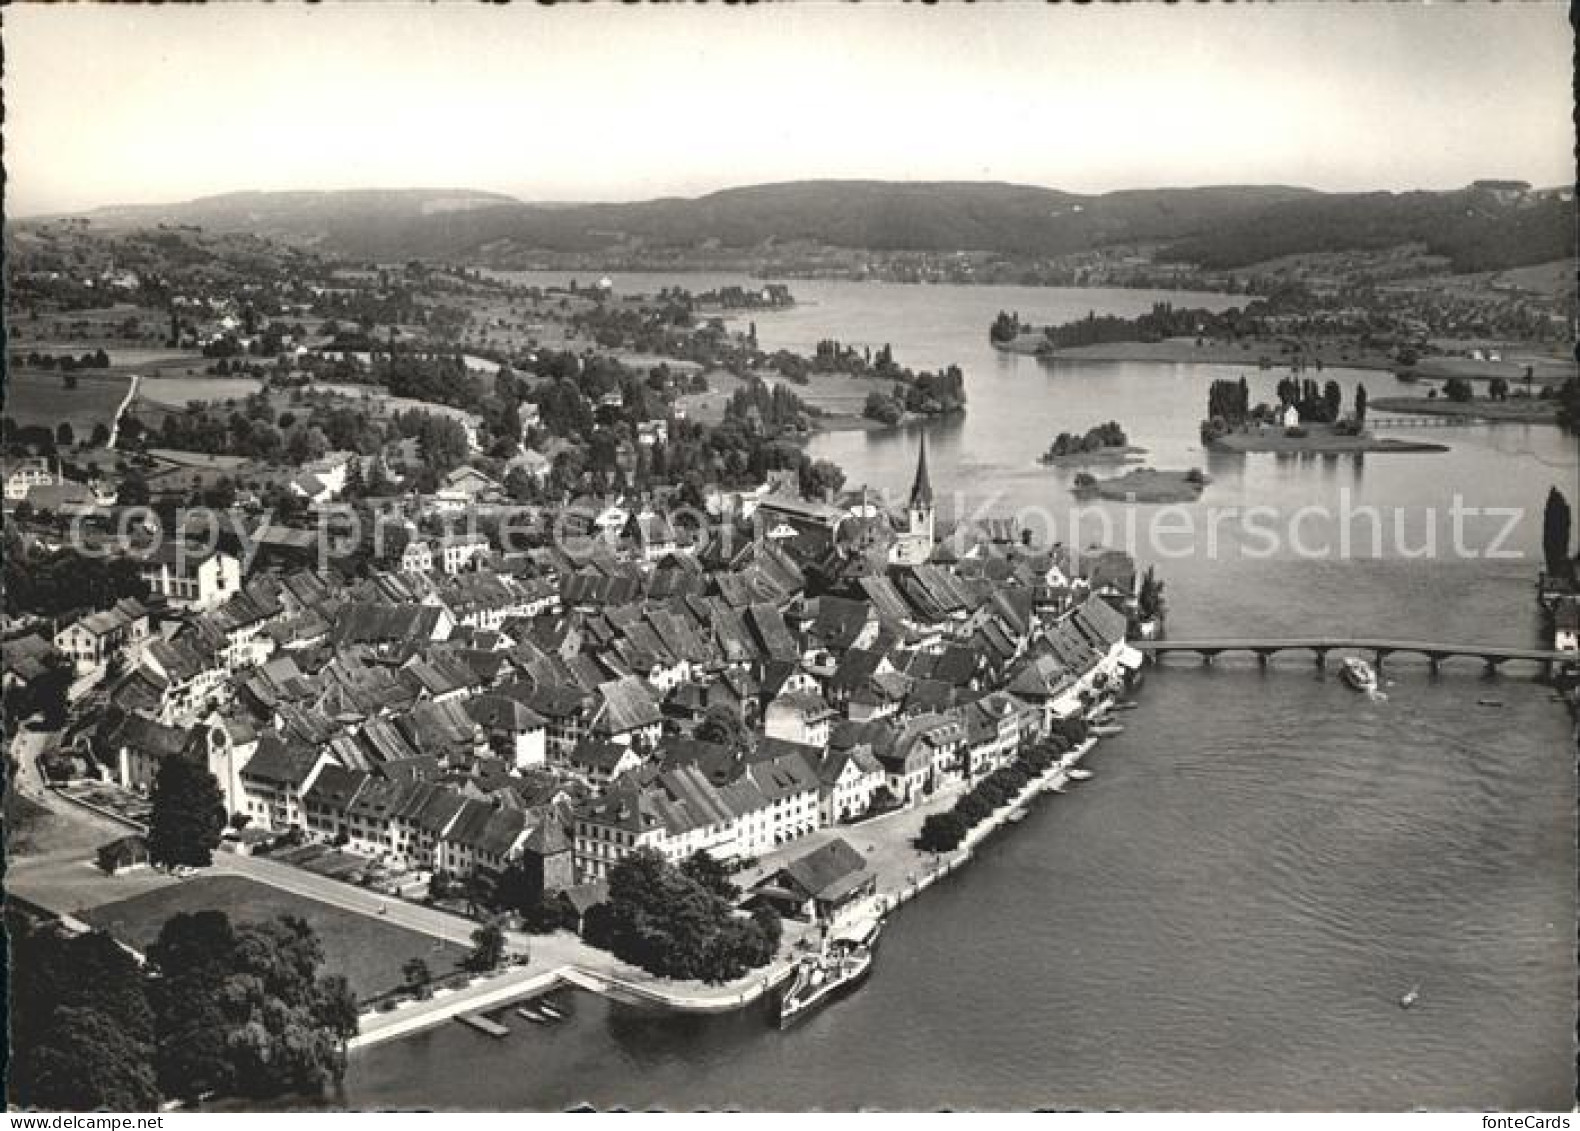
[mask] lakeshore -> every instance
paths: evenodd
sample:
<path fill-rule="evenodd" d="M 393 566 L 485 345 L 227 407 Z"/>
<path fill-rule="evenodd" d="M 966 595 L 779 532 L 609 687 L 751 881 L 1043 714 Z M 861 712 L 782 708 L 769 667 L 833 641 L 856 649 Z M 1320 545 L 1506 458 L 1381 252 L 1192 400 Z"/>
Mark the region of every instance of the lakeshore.
<path fill-rule="evenodd" d="M 352 1051 L 365 1050 L 469 1014 L 489 1014 L 568 985 L 619 1002 L 678 1013 L 719 1014 L 744 1009 L 762 1000 L 790 979 L 814 932 L 787 924 L 787 943 L 772 963 L 728 984 L 714 985 L 654 978 L 566 935 L 532 937 L 523 944 L 532 951 L 555 944 L 584 952 L 578 958 L 547 969 L 534 969 L 532 963 L 474 979 L 461 988 L 437 991 L 431 998 L 406 1002 L 393 1009 L 363 1014 L 360 1033 L 347 1044 Z M 966 790 L 963 784 L 947 788 L 913 808 L 879 816 L 856 825 L 825 828 L 767 856 L 736 879 L 745 887 L 766 877 L 783 864 L 840 835 L 858 840 L 877 880 L 873 894 L 841 915 L 832 925 L 840 929 L 869 929 L 972 860 L 985 840 L 1042 795 L 1061 792 L 1071 781 L 1070 774 L 1099 743 L 1090 736 L 970 831 L 953 852 L 931 853 L 915 848 L 916 835 L 927 816 L 946 810 Z"/>
<path fill-rule="evenodd" d="M 1445 397 L 1380 397 L 1370 401 L 1369 410 L 1378 413 L 1399 413 L 1507 423 L 1558 424 L 1557 404 L 1550 400 L 1531 397 L 1515 397 L 1504 400 L 1477 399 L 1466 402 L 1453 401 Z"/>

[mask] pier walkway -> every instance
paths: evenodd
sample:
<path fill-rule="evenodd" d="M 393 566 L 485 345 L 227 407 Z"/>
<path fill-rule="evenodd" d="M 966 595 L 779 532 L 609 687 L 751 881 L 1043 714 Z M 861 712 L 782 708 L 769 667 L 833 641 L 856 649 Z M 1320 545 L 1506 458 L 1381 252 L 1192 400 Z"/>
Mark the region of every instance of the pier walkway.
<path fill-rule="evenodd" d="M 1408 655 L 1424 658 L 1434 673 L 1444 661 L 1467 658 L 1480 661 L 1488 672 L 1497 672 L 1505 663 L 1516 662 L 1535 664 L 1544 675 L 1550 675 L 1555 665 L 1577 662 L 1574 655 L 1548 650 L 1514 647 L 1355 637 L 1314 637 L 1278 639 L 1236 638 L 1196 640 L 1132 641 L 1134 648 L 1158 660 L 1175 653 L 1192 653 L 1209 665 L 1219 655 L 1227 653 L 1249 653 L 1263 666 L 1274 656 L 1289 651 L 1310 652 L 1319 668 L 1325 667 L 1328 653 L 1335 651 L 1350 651 L 1369 654 L 1379 668 L 1393 655 Z"/>

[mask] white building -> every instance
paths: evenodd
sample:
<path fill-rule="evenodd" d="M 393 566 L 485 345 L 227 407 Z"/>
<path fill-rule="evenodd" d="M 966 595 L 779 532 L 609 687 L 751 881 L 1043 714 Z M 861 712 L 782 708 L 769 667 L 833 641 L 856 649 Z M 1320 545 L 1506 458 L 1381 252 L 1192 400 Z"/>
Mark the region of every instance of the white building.
<path fill-rule="evenodd" d="M 240 590 L 241 563 L 230 554 L 217 550 L 191 547 L 179 542 L 168 541 L 161 544 L 142 564 L 141 575 L 153 594 L 165 597 L 171 604 L 199 610 L 212 609 Z"/>

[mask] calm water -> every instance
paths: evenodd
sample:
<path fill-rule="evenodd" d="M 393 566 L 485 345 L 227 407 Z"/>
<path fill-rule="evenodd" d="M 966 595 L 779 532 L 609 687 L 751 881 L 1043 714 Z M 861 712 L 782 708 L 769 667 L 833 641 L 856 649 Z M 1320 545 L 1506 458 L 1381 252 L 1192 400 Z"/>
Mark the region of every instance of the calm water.
<path fill-rule="evenodd" d="M 656 1017 L 577 994 L 574 1022 L 491 1041 L 453 1024 L 357 1056 L 341 1099 L 354 1106 L 556 1108 L 585 1101 L 603 1106 L 1312 1108 L 1553 1107 L 1572 1096 L 1574 1009 L 1574 749 L 1566 716 L 1542 688 L 1514 677 L 1485 682 L 1473 665 L 1432 676 L 1398 662 L 1384 701 L 1369 702 L 1293 659 L 1264 672 L 1242 665 L 1154 668 L 1123 733 L 1094 755 L 1098 777 L 1000 836 L 974 865 L 898 915 L 868 987 L 784 1036 L 757 1014 L 715 1019 Z M 894 346 L 900 362 L 924 368 L 957 361 L 968 372 L 969 414 L 929 431 L 931 469 L 944 506 L 1040 507 L 1066 522 L 1069 474 L 1033 462 L 1055 433 L 1118 418 L 1157 467 L 1204 466 L 1215 480 L 1191 513 L 1254 507 L 1405 507 L 1402 547 L 1385 512 L 1382 552 L 1373 557 L 1364 519 L 1350 526 L 1361 560 L 1302 556 L 1286 545 L 1254 560 L 1263 543 L 1222 520 L 1217 551 L 1158 561 L 1169 588 L 1173 635 L 1331 631 L 1525 644 L 1538 639 L 1532 594 L 1541 499 L 1550 483 L 1574 483 L 1574 448 L 1551 428 L 1481 427 L 1410 432 L 1451 444 L 1448 455 L 1208 459 L 1194 437 L 1210 377 L 1242 373 L 1233 367 L 1041 363 L 998 355 L 986 345 L 985 324 L 1000 307 L 1040 320 L 1145 309 L 1151 293 L 799 283 L 797 310 L 756 319 L 765 345 L 807 348 L 820 337 Z M 842 433 L 815 438 L 813 453 L 840 461 L 853 483 L 903 491 L 914 466 L 915 434 Z M 1457 487 L 1477 506 L 1529 507 L 1504 544 L 1523 558 L 1453 560 L 1450 510 Z M 1307 547 L 1337 540 L 1341 520 L 1312 513 L 1300 526 Z M 1127 513 L 1142 532 L 1159 507 L 1101 507 L 1122 537 Z M 1464 544 L 1478 546 L 1507 524 L 1503 517 L 1465 520 Z M 1332 373 L 1350 390 L 1362 379 L 1374 396 L 1393 391 L 1387 374 Z M 1256 398 L 1269 399 L 1276 375 L 1247 370 Z M 1439 537 L 1436 556 L 1410 561 L 1431 527 Z M 1421 1002 L 1406 1013 L 1396 998 L 1419 981 Z"/>

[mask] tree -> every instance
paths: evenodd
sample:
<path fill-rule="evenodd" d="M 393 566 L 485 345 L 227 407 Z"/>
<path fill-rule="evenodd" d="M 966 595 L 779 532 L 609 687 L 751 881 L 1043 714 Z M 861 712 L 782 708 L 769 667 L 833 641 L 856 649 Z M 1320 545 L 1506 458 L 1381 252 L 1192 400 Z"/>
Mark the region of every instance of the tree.
<path fill-rule="evenodd" d="M 166 758 L 160 767 L 152 790 L 148 840 L 151 861 L 166 866 L 208 867 L 212 862 L 212 853 L 219 844 L 227 820 L 221 789 L 213 774 L 191 757 L 182 754 Z"/>
<path fill-rule="evenodd" d="M 75 432 L 69 421 L 62 421 L 58 426 L 56 432 L 56 445 L 61 448 L 68 448 L 75 443 Z"/>
<path fill-rule="evenodd" d="M 468 968 L 477 971 L 489 971 L 497 968 L 503 959 L 505 946 L 504 933 L 497 923 L 486 923 L 471 934 L 474 949 L 465 962 Z"/>
<path fill-rule="evenodd" d="M 1443 386 L 1443 394 L 1448 400 L 1458 403 L 1466 403 L 1473 399 L 1473 391 L 1469 382 L 1462 378 L 1456 377 L 1449 377 Z"/>
<path fill-rule="evenodd" d="M 117 493 L 117 505 L 124 507 L 134 507 L 147 506 L 151 497 L 149 486 L 146 479 L 140 472 L 131 471 L 120 482 Z"/>
<path fill-rule="evenodd" d="M 316 1092 L 344 1075 L 346 1042 L 357 1030 L 357 1005 L 346 980 L 338 976 L 319 977 L 323 956 L 321 942 L 304 920 L 290 916 L 234 928 L 222 912 L 201 912 L 174 916 L 149 950 L 161 1079 L 170 1093 L 187 1097 L 213 1091 L 257 1097 Z"/>
<path fill-rule="evenodd" d="M 431 981 L 431 971 L 425 960 L 420 957 L 413 957 L 402 966 L 402 975 L 406 988 L 413 992 L 415 996 L 425 1000 L 432 994 L 429 985 Z"/>
<path fill-rule="evenodd" d="M 681 872 L 721 899 L 732 902 L 739 893 L 739 889 L 729 878 L 730 874 L 722 862 L 710 853 L 699 849 L 681 863 L 680 868 Z"/>
<path fill-rule="evenodd" d="M 1366 387 L 1362 384 L 1357 386 L 1355 394 L 1354 407 L 1355 422 L 1358 429 L 1364 429 L 1368 407 L 1368 395 Z"/>
<path fill-rule="evenodd" d="M 64 937 L 49 929 L 12 932 L 12 970 L 20 975 L 10 981 L 11 1062 L 9 1091 L 12 1102 L 20 1106 L 72 1111 L 156 1109 L 160 1099 L 154 1065 L 153 1022 L 140 968 L 126 950 L 103 932 Z"/>
<path fill-rule="evenodd" d="M 1556 578 L 1573 577 L 1574 567 L 1569 555 L 1572 515 L 1568 501 L 1557 488 L 1552 487 L 1546 499 L 1543 522 L 1543 548 L 1547 574 Z"/>
<path fill-rule="evenodd" d="M 99 448 L 107 447 L 110 439 L 110 428 L 103 422 L 99 420 L 95 425 L 91 435 L 90 443 L 92 447 Z"/>
<path fill-rule="evenodd" d="M 1580 379 L 1571 377 L 1560 387 L 1556 396 L 1558 404 L 1558 423 L 1570 433 L 1580 435 Z"/>
<path fill-rule="evenodd" d="M 717 705 L 708 709 L 703 719 L 697 726 L 694 736 L 697 740 L 730 747 L 732 751 L 746 744 L 748 732 L 739 713 L 724 705 Z"/>

